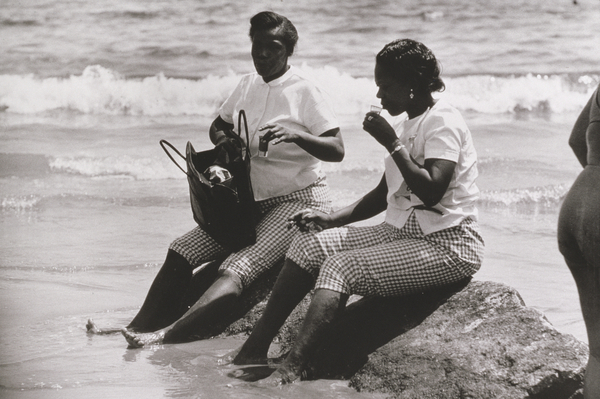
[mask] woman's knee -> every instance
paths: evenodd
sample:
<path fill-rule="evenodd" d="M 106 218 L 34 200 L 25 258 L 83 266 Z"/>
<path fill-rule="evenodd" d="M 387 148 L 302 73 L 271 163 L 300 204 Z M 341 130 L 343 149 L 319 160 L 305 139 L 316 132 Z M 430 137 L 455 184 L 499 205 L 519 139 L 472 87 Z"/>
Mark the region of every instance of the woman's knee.
<path fill-rule="evenodd" d="M 218 275 L 218 279 L 224 280 L 228 282 L 228 284 L 232 286 L 238 295 L 242 293 L 244 286 L 243 280 L 235 271 L 224 269 L 226 270 L 219 270 Z"/>
<path fill-rule="evenodd" d="M 287 252 L 286 257 L 291 260 L 301 268 L 316 276 L 322 264 L 326 257 L 321 248 L 321 244 L 314 234 L 310 233 L 301 233 L 295 237 Z"/>
<path fill-rule="evenodd" d="M 315 248 L 320 245 L 319 241 L 313 233 L 300 233 L 295 236 L 292 241 L 289 248 L 290 251 L 302 251 L 307 248 Z"/>
<path fill-rule="evenodd" d="M 189 261 L 182 255 L 175 250 L 171 248 L 169 248 L 167 252 L 166 259 L 167 262 L 182 263 L 186 264 L 185 263 L 189 264 Z"/>
<path fill-rule="evenodd" d="M 324 262 L 321 268 L 316 284 L 316 288 L 329 289 L 338 292 L 350 295 L 350 294 L 357 293 L 358 289 L 356 282 L 358 270 L 356 266 L 353 262 L 349 261 L 342 255 L 338 254 L 328 258 Z"/>
<path fill-rule="evenodd" d="M 188 263 L 194 267 L 197 267 L 206 262 L 227 254 L 227 251 L 218 244 L 203 230 L 199 226 L 172 241 L 169 247 L 169 252 L 175 252 L 184 258 Z"/>

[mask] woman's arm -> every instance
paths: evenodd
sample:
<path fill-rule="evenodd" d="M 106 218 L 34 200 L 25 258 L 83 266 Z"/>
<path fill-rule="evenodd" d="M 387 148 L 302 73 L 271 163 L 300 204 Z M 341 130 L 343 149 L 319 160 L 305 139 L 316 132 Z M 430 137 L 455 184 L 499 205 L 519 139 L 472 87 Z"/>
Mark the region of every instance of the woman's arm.
<path fill-rule="evenodd" d="M 600 165 L 600 120 L 596 120 L 589 123 L 586 134 L 586 141 L 588 150 L 587 153 L 587 165 Z"/>
<path fill-rule="evenodd" d="M 235 125 L 225 122 L 219 115 L 212 123 L 209 129 L 209 136 L 213 144 L 217 144 L 225 138 L 227 137 L 224 131 L 233 129 Z"/>
<path fill-rule="evenodd" d="M 331 214 L 328 214 L 310 209 L 303 210 L 293 215 L 290 219 L 304 231 L 308 229 L 308 225 L 312 222 L 324 229 L 341 226 L 370 218 L 384 211 L 387 207 L 387 195 L 388 189 L 384 174 L 378 185 L 372 190 L 356 202 Z"/>
<path fill-rule="evenodd" d="M 313 135 L 307 132 L 288 129 L 284 126 L 277 123 L 263 125 L 258 130 L 264 132 L 264 140 L 268 140 L 270 145 L 276 145 L 281 142 L 294 143 L 313 156 L 323 161 L 332 162 L 340 162 L 344 158 L 345 152 L 340 130 L 338 127 L 327 131 L 318 136 Z"/>
<path fill-rule="evenodd" d="M 587 164 L 587 155 L 586 132 L 588 128 L 590 110 L 594 96 L 593 94 L 581 112 L 573 127 L 569 140 L 569 145 L 582 166 L 585 167 Z"/>
<path fill-rule="evenodd" d="M 419 165 L 410 155 L 409 151 L 402 145 L 399 150 L 395 150 L 397 137 L 394 130 L 383 117 L 374 113 L 368 113 L 363 123 L 363 128 L 368 132 L 391 153 L 393 158 L 410 190 L 428 207 L 436 205 L 442 198 L 447 190 L 455 170 L 456 162 L 443 159 L 426 159 L 424 165 Z"/>
<path fill-rule="evenodd" d="M 600 84 L 592 98 L 591 108 L 589 114 L 589 123 L 586 132 L 587 156 L 587 165 L 600 165 Z"/>
<path fill-rule="evenodd" d="M 332 225 L 329 227 L 336 227 L 345 225 L 370 218 L 386 210 L 387 206 L 387 196 L 388 190 L 385 175 L 383 175 L 378 185 L 372 190 L 354 203 L 331 214 Z"/>
<path fill-rule="evenodd" d="M 424 166 L 420 166 L 413 161 L 407 149 L 405 148 L 392 154 L 392 157 L 399 168 L 410 190 L 428 207 L 436 205 L 442 198 L 447 190 L 455 169 L 456 162 L 442 159 L 426 159 Z"/>

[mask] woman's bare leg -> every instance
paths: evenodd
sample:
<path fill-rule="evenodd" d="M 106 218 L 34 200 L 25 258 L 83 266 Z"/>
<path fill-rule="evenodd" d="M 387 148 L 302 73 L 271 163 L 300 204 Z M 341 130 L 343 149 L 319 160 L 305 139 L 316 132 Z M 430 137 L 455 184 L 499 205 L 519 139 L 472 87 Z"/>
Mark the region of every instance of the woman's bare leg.
<path fill-rule="evenodd" d="M 138 332 L 147 332 L 166 327 L 183 315 L 180 309 L 182 300 L 191 281 L 193 268 L 185 258 L 173 250 L 169 250 L 164 263 L 154 280 L 149 290 L 146 298 L 138 313 L 126 328 Z M 95 334 L 107 334 L 120 332 L 122 328 L 101 328 L 90 318 L 86 326 L 88 333 Z"/>
<path fill-rule="evenodd" d="M 600 398 L 600 265 L 595 265 L 595 268 L 584 267 L 580 264 L 576 264 L 567 259 L 567 263 L 572 271 L 578 290 L 582 312 L 586 327 L 590 352 L 585 374 L 584 399 L 593 399 Z"/>
<path fill-rule="evenodd" d="M 127 327 L 128 329 L 141 332 L 146 331 L 151 331 L 168 326 L 181 316 L 179 308 L 180 308 L 182 299 L 192 278 L 193 268 L 183 256 L 172 250 L 169 250 L 164 264 L 152 284 L 145 300 L 138 313 Z"/>
<path fill-rule="evenodd" d="M 306 271 L 287 258 L 277 279 L 270 297 L 263 314 L 254 327 L 250 336 L 239 350 L 227 356 L 233 358 L 233 363 L 238 365 L 247 364 L 266 364 L 268 351 L 270 344 L 289 315 L 312 288 L 314 283 L 313 277 Z"/>
<path fill-rule="evenodd" d="M 600 196 L 600 166 L 588 165 L 580 174 L 572 186 L 562 204 L 558 224 L 558 240 L 559 248 L 573 276 L 577 286 L 583 317 L 586 327 L 590 352 L 585 378 L 584 395 L 585 399 L 595 399 L 600 398 L 600 252 L 597 247 L 600 243 L 600 208 L 597 201 Z M 587 149 L 600 154 L 600 149 L 594 148 Z"/>
<path fill-rule="evenodd" d="M 318 289 L 315 293 L 310 306 L 295 342 L 294 346 L 280 367 L 270 377 L 265 380 L 265 383 L 277 385 L 289 383 L 299 379 L 307 364 L 308 360 L 324 337 L 329 332 L 331 327 L 344 310 L 349 296 L 344 294 L 327 289 Z"/>
<path fill-rule="evenodd" d="M 196 337 L 202 337 L 210 332 L 210 326 L 215 320 L 223 317 L 231 311 L 237 302 L 238 298 L 242 292 L 243 286 L 239 277 L 235 274 L 224 270 L 212 285 L 188 311 L 171 325 L 153 332 L 145 333 L 138 333 L 125 329 L 121 331 L 131 347 L 141 347 L 154 344 L 186 342 Z"/>

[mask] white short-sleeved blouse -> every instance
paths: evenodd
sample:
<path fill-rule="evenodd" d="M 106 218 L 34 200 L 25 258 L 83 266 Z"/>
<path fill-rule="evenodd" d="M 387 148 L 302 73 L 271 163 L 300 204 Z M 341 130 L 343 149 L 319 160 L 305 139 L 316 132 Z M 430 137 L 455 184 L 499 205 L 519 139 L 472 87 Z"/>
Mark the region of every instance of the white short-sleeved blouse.
<path fill-rule="evenodd" d="M 321 162 L 294 143 L 281 143 L 274 145 L 269 145 L 267 157 L 258 157 L 259 127 L 265 124 L 277 122 L 290 130 L 298 130 L 318 136 L 327 131 L 339 127 L 337 118 L 325 95 L 317 85 L 300 70 L 292 66 L 283 76 L 267 83 L 256 73 L 245 75 L 230 96 L 220 108 L 219 115 L 226 122 L 233 124 L 238 132 L 238 113 L 242 108 L 247 116 L 250 140 L 251 162 L 251 178 L 255 199 L 262 200 L 288 194 L 308 186 L 317 180 L 321 173 Z"/>
<path fill-rule="evenodd" d="M 392 157 L 388 154 L 385 159 L 385 174 L 388 187 L 387 208 L 385 221 L 399 228 L 403 227 L 413 209 L 424 234 L 428 234 L 457 225 L 468 216 L 477 221 L 477 211 L 475 203 L 479 196 L 479 190 L 475 181 L 478 175 L 477 166 L 477 157 L 470 132 L 460 112 L 443 100 L 438 100 L 434 106 L 418 117 L 412 119 L 402 118 L 395 127 L 397 134 L 412 156 L 422 166 L 426 159 L 443 159 L 456 162 L 455 172 L 447 190 L 440 202 L 431 209 L 418 209 L 424 207 L 423 202 L 409 189 Z"/>

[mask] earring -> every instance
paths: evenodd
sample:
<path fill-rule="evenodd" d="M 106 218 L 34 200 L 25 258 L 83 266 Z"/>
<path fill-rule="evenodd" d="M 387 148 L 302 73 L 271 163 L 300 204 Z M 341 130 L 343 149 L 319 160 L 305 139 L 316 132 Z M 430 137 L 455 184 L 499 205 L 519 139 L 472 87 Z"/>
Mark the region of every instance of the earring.
<path fill-rule="evenodd" d="M 413 90 L 412 88 L 409 96 L 409 97 L 411 100 L 414 99 L 414 95 Z"/>

